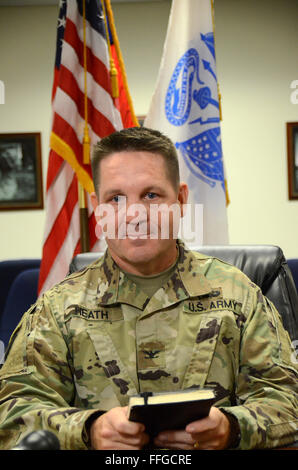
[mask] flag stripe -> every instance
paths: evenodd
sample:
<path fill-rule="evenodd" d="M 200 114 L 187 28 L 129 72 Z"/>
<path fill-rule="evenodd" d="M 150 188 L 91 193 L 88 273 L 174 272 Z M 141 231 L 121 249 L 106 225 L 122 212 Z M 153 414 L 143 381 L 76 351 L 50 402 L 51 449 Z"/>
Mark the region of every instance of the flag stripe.
<path fill-rule="evenodd" d="M 54 75 L 52 91 L 52 103 L 53 101 L 56 93 L 57 85 L 58 87 L 59 77 L 59 70 L 55 68 L 54 71 Z"/>
<path fill-rule="evenodd" d="M 59 173 L 63 164 L 63 159 L 57 154 L 52 149 L 50 152 L 48 169 L 47 178 L 47 185 L 46 190 L 48 191 L 52 184 L 53 184 Z"/>
<path fill-rule="evenodd" d="M 107 113 L 103 107 L 100 107 L 100 100 L 104 99 L 101 93 L 102 89 L 94 84 L 94 93 L 95 97 L 92 102 L 88 97 L 88 116 L 90 124 L 96 134 L 102 137 L 111 133 L 114 132 L 115 128 L 111 123 L 116 117 L 117 112 L 113 112 L 113 114 Z M 61 79 L 60 87 L 77 105 L 79 114 L 84 120 L 84 103 L 83 80 L 83 76 L 82 78 L 81 89 L 78 85 L 71 71 L 61 65 L 60 69 Z M 96 91 L 98 91 L 99 95 L 96 95 Z M 117 122 L 117 127 L 119 126 L 119 122 Z M 111 114 L 108 116 L 105 114 Z"/>
<path fill-rule="evenodd" d="M 60 88 L 58 88 L 56 96 L 55 109 L 57 116 L 65 121 L 65 125 L 64 132 L 67 130 L 66 126 L 69 125 L 72 129 L 75 134 L 80 145 L 82 139 L 85 122 L 82 118 L 78 113 L 78 109 L 75 102 Z M 89 126 L 89 132 L 92 144 L 94 144 L 98 141 L 100 137 L 94 132 L 91 126 Z"/>
<path fill-rule="evenodd" d="M 74 208 L 77 202 L 78 197 L 77 192 L 77 179 L 75 173 L 73 176 L 72 182 L 67 192 L 64 204 L 63 205 L 51 228 L 51 230 L 44 244 L 44 248 L 48 253 L 48 260 L 49 266 L 52 266 L 56 256 L 60 249 L 68 232 L 68 228 L 69 224 L 72 214 Z M 43 276 L 48 277 L 49 269 L 44 271 Z M 42 278 L 41 281 L 45 281 Z"/>
<path fill-rule="evenodd" d="M 91 48 L 86 46 L 87 64 L 87 70 L 92 72 L 93 79 L 104 89 L 110 94 L 111 92 L 110 80 L 109 71 L 103 62 L 96 56 L 92 52 Z M 76 27 L 70 20 L 68 27 L 65 34 L 64 39 L 66 42 L 75 52 L 77 56 L 77 60 L 80 64 L 82 68 L 84 67 L 83 52 L 84 45 L 79 36 Z M 66 65 L 65 60 L 63 65 Z M 67 45 L 65 43 L 64 47 Z"/>
<path fill-rule="evenodd" d="M 48 237 L 53 225 L 52 221 L 56 219 L 62 208 L 65 203 L 65 197 L 73 180 L 73 171 L 69 164 L 64 160 L 59 157 L 62 162 L 59 173 L 55 181 L 50 187 L 47 193 L 47 217 L 44 236 L 44 241 Z"/>
<path fill-rule="evenodd" d="M 92 192 L 94 188 L 92 179 L 83 166 L 79 164 L 76 158 L 75 154 L 69 145 L 62 139 L 53 132 L 52 131 L 51 138 L 51 146 L 58 154 L 63 154 L 66 161 L 71 165 L 73 169 L 76 173 L 79 180 L 81 184 L 87 191 Z M 90 171 L 90 165 L 85 167 Z"/>
<path fill-rule="evenodd" d="M 105 37 L 90 25 L 90 22 L 86 18 L 86 45 L 92 49 L 94 55 L 96 55 L 105 65 L 108 70 L 110 69 L 109 62 L 109 55 L 107 43 Z M 68 2 L 67 14 L 66 27 L 65 31 L 67 32 L 68 24 L 68 20 L 75 24 L 77 29 L 78 35 L 82 43 L 84 42 L 84 32 L 83 16 L 79 15 L 74 4 L 76 2 Z"/>
<path fill-rule="evenodd" d="M 53 132 L 64 140 L 67 145 L 71 147 L 78 161 L 82 161 L 82 149 L 81 144 L 78 138 L 76 133 L 72 127 L 68 122 L 55 112 L 53 126 Z"/>
<path fill-rule="evenodd" d="M 70 230 L 67 230 L 66 235 L 63 240 L 55 254 L 52 260 L 51 267 L 48 271 L 46 279 L 44 281 L 43 290 L 46 290 L 51 287 L 55 284 L 60 280 L 64 278 L 68 271 L 68 267 L 74 253 L 74 248 L 79 242 L 80 233 L 79 230 L 80 225 L 79 218 L 79 207 L 77 201 L 73 208 L 73 209 L 69 223 Z"/>

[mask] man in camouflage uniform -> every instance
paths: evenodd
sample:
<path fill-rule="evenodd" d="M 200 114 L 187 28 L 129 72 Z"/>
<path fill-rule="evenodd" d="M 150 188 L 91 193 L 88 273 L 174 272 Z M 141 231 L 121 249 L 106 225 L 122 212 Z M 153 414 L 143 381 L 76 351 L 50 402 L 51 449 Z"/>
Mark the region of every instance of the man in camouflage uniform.
<path fill-rule="evenodd" d="M 208 387 L 215 391 L 217 400 L 208 417 L 190 424 L 183 430 L 162 432 L 153 442 L 156 447 L 175 449 L 269 448 L 291 444 L 297 439 L 297 371 L 289 338 L 274 307 L 245 275 L 234 267 L 217 259 L 189 251 L 179 239 L 147 239 L 141 236 L 107 239 L 108 249 L 103 257 L 81 271 L 73 274 L 44 294 L 24 316 L 11 338 L 5 363 L 0 373 L 0 448 L 11 448 L 32 430 L 47 429 L 58 435 L 62 449 L 141 449 L 149 442 L 144 425 L 128 421 L 126 414 L 129 396 L 141 392 L 173 391 L 193 387 Z M 97 194 L 92 196 L 94 205 L 108 203 L 116 209 L 115 219 L 120 218 L 119 203 L 124 199 L 128 206 L 140 202 L 148 209 L 152 203 L 180 204 L 182 214 L 187 197 L 187 186 L 179 181 L 177 158 L 172 142 L 157 132 L 139 128 L 122 131 L 102 140 L 96 147 L 93 162 L 93 172 Z M 134 222 L 128 217 L 127 224 Z"/>

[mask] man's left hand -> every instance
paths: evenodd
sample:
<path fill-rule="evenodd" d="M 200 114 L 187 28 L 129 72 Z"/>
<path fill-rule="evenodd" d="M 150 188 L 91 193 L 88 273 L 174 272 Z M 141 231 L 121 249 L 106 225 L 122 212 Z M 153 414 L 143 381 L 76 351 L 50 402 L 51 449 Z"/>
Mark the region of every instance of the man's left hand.
<path fill-rule="evenodd" d="M 159 434 L 153 441 L 156 446 L 168 449 L 176 449 L 191 450 L 196 449 L 201 450 L 214 449 L 218 450 L 225 449 L 228 445 L 230 434 L 230 423 L 226 416 L 216 407 L 212 407 L 210 410 L 209 416 L 200 420 L 188 424 L 184 430 L 164 431 Z"/>

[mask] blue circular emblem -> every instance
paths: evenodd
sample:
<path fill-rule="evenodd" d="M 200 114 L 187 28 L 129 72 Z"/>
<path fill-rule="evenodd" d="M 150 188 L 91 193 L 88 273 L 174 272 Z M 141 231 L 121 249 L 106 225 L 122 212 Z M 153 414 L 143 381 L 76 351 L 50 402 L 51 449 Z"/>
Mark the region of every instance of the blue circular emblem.
<path fill-rule="evenodd" d="M 165 104 L 165 110 L 167 118 L 172 125 L 179 126 L 183 125 L 187 120 L 190 113 L 192 97 L 192 87 L 194 76 L 196 76 L 197 80 L 200 84 L 203 84 L 199 77 L 199 55 L 195 48 L 190 48 L 180 59 L 177 64 L 171 78 L 166 95 Z"/>

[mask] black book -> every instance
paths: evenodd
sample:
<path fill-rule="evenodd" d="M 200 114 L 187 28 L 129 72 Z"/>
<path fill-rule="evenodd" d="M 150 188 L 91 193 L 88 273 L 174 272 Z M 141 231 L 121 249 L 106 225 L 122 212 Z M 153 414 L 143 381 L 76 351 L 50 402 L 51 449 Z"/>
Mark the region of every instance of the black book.
<path fill-rule="evenodd" d="M 128 420 L 135 422 L 145 423 L 146 431 L 150 436 L 155 436 L 160 432 L 166 430 L 182 430 L 190 423 L 205 417 L 209 415 L 210 408 L 216 400 L 213 390 L 205 389 L 189 389 L 172 392 L 155 393 L 147 392 L 131 396 L 129 400 L 128 411 Z"/>

